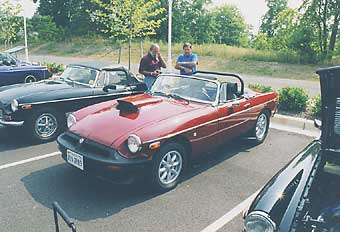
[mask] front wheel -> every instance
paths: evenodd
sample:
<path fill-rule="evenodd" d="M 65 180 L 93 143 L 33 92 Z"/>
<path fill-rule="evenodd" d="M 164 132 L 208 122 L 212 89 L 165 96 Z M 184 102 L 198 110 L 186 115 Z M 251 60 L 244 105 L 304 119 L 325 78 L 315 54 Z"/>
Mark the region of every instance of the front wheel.
<path fill-rule="evenodd" d="M 270 121 L 269 117 L 265 112 L 261 112 L 257 119 L 255 127 L 253 130 L 253 136 L 255 137 L 256 143 L 260 144 L 263 143 L 266 138 L 268 134 Z"/>
<path fill-rule="evenodd" d="M 155 188 L 162 191 L 166 191 L 176 187 L 180 179 L 186 168 L 187 157 L 185 148 L 181 144 L 175 143 L 170 143 L 163 146 L 155 156 L 155 159 L 153 164 L 152 173 L 152 183 Z"/>
<path fill-rule="evenodd" d="M 33 113 L 28 123 L 28 128 L 34 140 L 42 142 L 47 142 L 52 141 L 61 133 L 63 126 L 64 128 L 65 121 L 62 116 L 53 110 L 49 109 L 42 109 L 37 112 Z"/>

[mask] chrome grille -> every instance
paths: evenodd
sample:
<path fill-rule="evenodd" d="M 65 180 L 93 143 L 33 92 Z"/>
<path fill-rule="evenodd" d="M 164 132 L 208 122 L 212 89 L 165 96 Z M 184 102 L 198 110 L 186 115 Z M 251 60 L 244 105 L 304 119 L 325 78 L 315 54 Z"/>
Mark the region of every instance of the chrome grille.
<path fill-rule="evenodd" d="M 335 121 L 334 130 L 336 134 L 340 135 L 340 98 L 337 98 L 336 107 L 335 117 Z"/>
<path fill-rule="evenodd" d="M 0 108 L 0 119 L 4 118 L 3 117 L 3 112 Z"/>

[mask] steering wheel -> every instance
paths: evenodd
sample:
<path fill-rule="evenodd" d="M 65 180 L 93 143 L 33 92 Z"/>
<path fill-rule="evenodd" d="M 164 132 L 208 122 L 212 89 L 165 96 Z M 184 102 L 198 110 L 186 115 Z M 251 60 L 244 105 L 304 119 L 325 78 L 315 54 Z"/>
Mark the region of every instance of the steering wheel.
<path fill-rule="evenodd" d="M 208 101 L 213 101 L 213 98 L 212 100 L 211 95 L 210 97 L 206 89 L 204 88 L 202 88 L 202 92 L 204 95 L 205 96 L 210 100 Z"/>

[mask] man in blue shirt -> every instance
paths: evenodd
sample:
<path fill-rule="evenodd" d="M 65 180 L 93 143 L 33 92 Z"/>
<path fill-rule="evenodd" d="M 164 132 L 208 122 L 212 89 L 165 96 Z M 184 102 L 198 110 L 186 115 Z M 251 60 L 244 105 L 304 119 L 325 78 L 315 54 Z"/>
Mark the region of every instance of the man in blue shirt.
<path fill-rule="evenodd" d="M 180 70 L 180 74 L 182 75 L 186 75 L 191 76 L 197 69 L 198 62 L 198 58 L 196 54 L 192 53 L 192 45 L 189 43 L 185 43 L 183 46 L 183 50 L 184 54 L 182 54 L 177 58 L 175 69 Z"/>

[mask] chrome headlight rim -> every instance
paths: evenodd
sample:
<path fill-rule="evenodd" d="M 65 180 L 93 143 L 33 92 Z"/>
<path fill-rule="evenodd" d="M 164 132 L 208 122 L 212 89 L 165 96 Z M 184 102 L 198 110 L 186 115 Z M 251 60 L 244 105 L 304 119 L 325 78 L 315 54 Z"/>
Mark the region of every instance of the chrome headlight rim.
<path fill-rule="evenodd" d="M 135 154 L 141 151 L 142 147 L 142 142 L 139 136 L 135 135 L 136 134 L 132 134 L 128 136 L 127 142 L 127 146 L 130 152 L 134 154 Z"/>
<path fill-rule="evenodd" d="M 245 223 L 244 221 L 245 227 L 245 232 L 251 232 L 251 230 L 247 229 L 247 224 L 250 220 L 251 218 L 252 220 L 256 219 L 259 221 L 264 222 L 271 227 L 266 229 L 271 229 L 268 231 L 272 232 L 276 232 L 277 231 L 276 224 L 270 217 L 268 214 L 262 211 L 255 211 L 253 212 L 252 212 L 245 217 Z"/>
<path fill-rule="evenodd" d="M 18 111 L 19 108 L 19 104 L 17 100 L 15 99 L 13 99 L 11 103 L 11 108 L 12 112 L 14 112 Z"/>
<path fill-rule="evenodd" d="M 69 114 L 67 118 L 67 127 L 70 128 L 76 123 L 77 123 L 77 119 L 76 118 L 73 114 Z"/>

